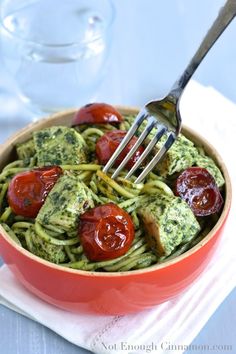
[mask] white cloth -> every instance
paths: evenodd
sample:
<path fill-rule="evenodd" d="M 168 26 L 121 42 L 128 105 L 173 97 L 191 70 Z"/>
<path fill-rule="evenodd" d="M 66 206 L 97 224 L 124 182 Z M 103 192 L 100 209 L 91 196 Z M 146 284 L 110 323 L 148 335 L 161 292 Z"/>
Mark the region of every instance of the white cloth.
<path fill-rule="evenodd" d="M 123 316 L 96 316 L 70 313 L 54 307 L 39 299 L 27 291 L 14 277 L 5 265 L 0 270 L 0 303 L 48 327 L 72 343 L 100 354 L 105 353 L 138 353 L 142 352 L 163 353 L 174 352 L 167 349 L 172 345 L 179 345 L 183 348 L 177 352 L 182 353 L 192 341 L 220 304 L 234 288 L 236 284 L 236 258 L 234 254 L 236 246 L 236 239 L 234 234 L 236 229 L 236 221 L 235 217 L 236 207 L 235 201 L 233 201 L 231 212 L 220 244 L 212 260 L 205 271 L 189 289 L 175 299 L 145 311 L 135 314 Z M 226 162 L 231 174 L 233 185 L 236 181 L 236 169 L 233 171 L 234 155 L 236 140 L 236 106 L 213 89 L 203 87 L 195 82 L 190 82 L 181 102 L 181 110 L 184 123 L 203 134 L 218 150 Z"/>

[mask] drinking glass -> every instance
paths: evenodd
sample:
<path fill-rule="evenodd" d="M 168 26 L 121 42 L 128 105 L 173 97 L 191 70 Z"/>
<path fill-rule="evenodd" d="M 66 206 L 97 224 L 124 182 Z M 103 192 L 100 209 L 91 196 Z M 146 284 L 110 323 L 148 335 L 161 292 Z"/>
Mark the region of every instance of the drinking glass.
<path fill-rule="evenodd" d="M 3 59 L 8 70 L 15 79 L 20 96 L 32 111 L 39 113 L 46 112 L 52 112 L 71 107 L 77 107 L 93 100 L 106 71 L 110 48 L 114 15 L 114 8 L 111 0 L 2 0 L 0 10 L 0 40 Z"/>

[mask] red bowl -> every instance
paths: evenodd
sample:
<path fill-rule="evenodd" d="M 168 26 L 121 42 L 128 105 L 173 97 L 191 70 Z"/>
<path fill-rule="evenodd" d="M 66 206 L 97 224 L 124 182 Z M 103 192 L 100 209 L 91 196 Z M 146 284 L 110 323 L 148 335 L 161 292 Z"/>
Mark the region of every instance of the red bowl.
<path fill-rule="evenodd" d="M 53 264 L 34 255 L 17 245 L 0 226 L 0 252 L 4 260 L 19 281 L 30 291 L 42 299 L 63 309 L 75 312 L 81 312 L 113 315 L 118 314 L 125 314 L 149 308 L 171 299 L 186 289 L 204 270 L 214 253 L 229 212 L 232 192 L 228 172 L 221 158 L 213 147 L 201 137 L 189 129 L 183 127 L 183 133 L 199 146 L 203 146 L 205 150 L 216 162 L 223 172 L 226 181 L 225 202 L 223 211 L 216 225 L 200 243 L 182 255 L 164 263 L 140 270 L 110 273 L 100 272 L 92 272 L 69 269 Z M 11 138 L 1 147 L 0 152 L 1 160 L 0 169 L 14 158 L 14 147 L 17 143 L 25 141 L 31 136 L 32 131 L 53 125 L 70 125 L 75 111 L 66 111 L 30 125 Z M 117 107 L 121 113 L 137 113 L 136 109 Z"/>

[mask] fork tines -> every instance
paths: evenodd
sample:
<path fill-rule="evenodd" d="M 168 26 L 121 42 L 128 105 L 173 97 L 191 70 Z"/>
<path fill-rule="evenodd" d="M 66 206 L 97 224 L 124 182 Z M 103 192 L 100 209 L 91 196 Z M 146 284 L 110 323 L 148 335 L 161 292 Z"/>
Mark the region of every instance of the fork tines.
<path fill-rule="evenodd" d="M 133 123 L 122 141 L 103 169 L 103 173 L 107 173 L 114 164 L 116 160 L 120 154 L 135 134 L 144 120 L 148 121 L 145 128 L 134 145 L 115 171 L 112 176 L 113 179 L 117 177 L 121 171 L 135 152 L 144 141 L 153 129 L 156 129 L 156 133 L 150 141 L 142 154 L 124 178 L 127 179 L 132 176 L 135 172 L 141 165 L 151 152 L 157 143 L 165 133 L 168 133 L 167 139 L 162 147 L 146 166 L 138 177 L 135 181 L 135 183 L 140 183 L 155 166 L 161 159 L 174 142 L 176 138 L 176 135 L 173 131 L 169 132 L 166 126 L 158 122 L 157 118 L 151 116 L 144 108 L 138 115 L 135 119 Z"/>

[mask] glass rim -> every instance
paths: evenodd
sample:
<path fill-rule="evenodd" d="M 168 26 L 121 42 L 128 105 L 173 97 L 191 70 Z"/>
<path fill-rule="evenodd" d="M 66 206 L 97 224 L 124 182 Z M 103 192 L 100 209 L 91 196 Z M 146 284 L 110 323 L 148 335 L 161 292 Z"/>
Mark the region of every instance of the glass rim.
<path fill-rule="evenodd" d="M 7 34 L 16 39 L 20 41 L 42 47 L 56 49 L 63 48 L 78 47 L 87 45 L 97 41 L 98 40 L 103 37 L 103 36 L 112 25 L 114 22 L 116 12 L 113 0 L 106 0 L 110 8 L 110 14 L 109 19 L 104 29 L 97 35 L 90 39 L 86 40 L 63 43 L 55 44 L 50 43 L 46 43 L 39 41 L 35 41 L 15 34 L 7 28 L 5 27 L 1 11 L 0 12 L 0 24 L 3 29 L 7 32 Z"/>

